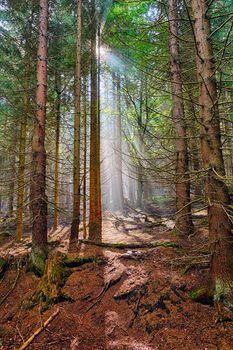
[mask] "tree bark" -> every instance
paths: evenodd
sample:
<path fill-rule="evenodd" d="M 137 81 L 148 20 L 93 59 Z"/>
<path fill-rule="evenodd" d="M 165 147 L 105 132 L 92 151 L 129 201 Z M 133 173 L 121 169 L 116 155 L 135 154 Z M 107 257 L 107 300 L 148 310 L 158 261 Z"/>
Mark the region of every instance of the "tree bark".
<path fill-rule="evenodd" d="M 87 82 L 85 77 L 84 85 L 83 106 L 83 137 L 84 141 L 83 156 L 83 238 L 86 239 L 87 237 L 87 226 L 86 221 L 87 201 L 87 151 Z"/>
<path fill-rule="evenodd" d="M 58 226 L 59 220 L 59 170 L 60 152 L 59 154 L 60 144 L 60 122 L 61 114 L 60 110 L 61 104 L 61 77 L 59 72 L 56 72 L 55 81 L 56 99 L 55 104 L 56 124 L 56 136 L 55 157 L 55 169 L 54 190 L 54 218 L 53 229 L 56 230 Z"/>
<path fill-rule="evenodd" d="M 113 148 L 113 167 L 112 165 L 113 173 L 111 177 L 112 179 L 112 188 L 113 196 L 112 200 L 113 210 L 122 212 L 124 208 L 123 190 L 122 167 L 122 152 L 121 145 L 122 147 L 121 138 L 121 110 L 120 83 L 120 79 L 119 75 L 113 74 L 112 73 L 113 96 L 112 106 L 113 112 L 113 126 L 114 128 L 113 133 L 114 137 Z"/>
<path fill-rule="evenodd" d="M 95 0 L 92 0 L 91 3 L 91 125 L 90 148 L 90 204 L 89 227 L 89 240 L 101 240 L 102 232 L 102 219 L 101 200 L 100 177 L 100 134 L 98 98 L 98 75 L 97 52 L 97 30 L 96 7 Z"/>
<path fill-rule="evenodd" d="M 118 209 L 121 211 L 125 210 L 124 209 L 124 197 L 123 190 L 122 161 L 122 128 L 121 117 L 122 119 L 121 112 L 121 93 L 120 88 L 121 86 L 120 81 L 120 77 L 121 76 L 117 75 L 116 80 L 116 87 L 117 97 L 116 95 L 117 101 L 116 105 L 117 109 L 116 122 L 116 149 L 117 155 L 116 153 L 117 159 L 116 163 L 117 165 L 117 171 L 116 173 L 118 186 L 119 190 Z"/>
<path fill-rule="evenodd" d="M 32 216 L 33 220 L 32 235 L 32 249 L 30 258 L 32 267 L 40 273 L 43 273 L 47 256 L 47 210 L 46 187 L 46 162 L 45 139 L 46 108 L 47 92 L 47 44 L 48 22 L 48 0 L 40 0 L 39 31 L 39 37 L 37 57 L 37 80 L 36 101 L 37 107 L 34 127 L 32 145 L 33 161 L 32 190 L 31 188 L 32 202 Z"/>
<path fill-rule="evenodd" d="M 173 103 L 172 114 L 176 139 L 176 222 L 175 226 L 178 232 L 182 234 L 189 234 L 193 228 L 191 216 L 190 193 L 190 181 L 188 173 L 189 170 L 188 165 L 188 155 L 186 135 L 186 130 L 184 116 L 184 107 L 182 97 L 182 85 L 179 54 L 178 28 L 177 0 L 169 0 L 169 16 L 170 38 L 170 64 L 171 76 L 172 98 Z"/>
<path fill-rule="evenodd" d="M 77 5 L 77 33 L 76 56 L 75 81 L 75 105 L 74 128 L 74 154 L 73 177 L 73 215 L 71 229 L 71 241 L 75 241 L 78 240 L 80 219 L 80 130 L 81 108 L 81 41 L 82 19 L 82 0 L 78 0 Z"/>
<path fill-rule="evenodd" d="M 20 140 L 19 153 L 19 157 L 18 180 L 18 185 L 17 208 L 17 226 L 16 230 L 17 234 L 17 239 L 19 242 L 22 238 L 23 232 L 23 209 L 24 201 L 25 179 L 25 154 L 26 148 L 27 126 L 27 122 L 30 103 L 29 88 L 29 78 L 28 73 L 29 75 L 28 69 L 26 69 L 26 74 L 24 92 L 24 104 L 23 115 L 21 121 Z"/>
<path fill-rule="evenodd" d="M 194 102 L 194 97 L 192 91 L 192 86 L 188 86 L 188 96 L 189 100 L 186 104 L 189 115 L 188 135 L 189 137 L 190 159 L 190 163 L 195 174 L 192 183 L 194 187 L 194 195 L 196 199 L 198 199 L 202 198 L 203 194 L 202 193 L 202 185 L 201 180 L 199 176 L 199 172 L 201 169 L 200 150 L 200 146 L 199 129 L 198 129 L 196 112 Z"/>
<path fill-rule="evenodd" d="M 220 127 L 219 116 L 217 87 L 215 75 L 215 67 L 212 46 L 210 36 L 210 23 L 207 12 L 208 10 L 208 1 L 198 0 L 192 0 L 192 5 L 194 20 L 194 28 L 197 51 L 196 59 L 199 88 L 200 117 L 202 126 L 201 135 L 201 148 L 203 163 L 206 173 L 206 181 L 207 199 L 209 206 L 208 210 L 209 226 L 209 238 L 211 257 L 211 264 L 210 273 L 212 285 L 215 292 L 215 299 L 220 302 L 224 299 L 232 303 L 233 297 L 232 293 L 233 283 L 233 253 L 232 224 L 229 218 L 228 213 L 230 201 L 229 191 L 224 181 L 225 174 L 220 135 Z"/>

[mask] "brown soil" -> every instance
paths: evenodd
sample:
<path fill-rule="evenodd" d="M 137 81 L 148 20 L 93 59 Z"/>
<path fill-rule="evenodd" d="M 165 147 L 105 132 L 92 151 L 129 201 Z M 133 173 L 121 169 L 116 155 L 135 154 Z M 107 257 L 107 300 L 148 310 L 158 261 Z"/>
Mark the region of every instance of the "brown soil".
<path fill-rule="evenodd" d="M 82 244 L 78 251 L 71 255 L 86 255 L 97 254 L 102 258 L 95 263 L 89 263 L 73 269 L 63 288 L 63 292 L 72 298 L 73 302 L 66 301 L 52 306 L 42 314 L 39 305 L 30 310 L 25 308 L 30 297 L 35 291 L 40 280 L 29 272 L 21 271 L 15 287 L 0 307 L 0 349 L 16 349 L 39 328 L 44 321 L 59 308 L 59 314 L 32 342 L 28 349 L 53 350 L 65 349 L 78 350 L 156 350 L 233 350 L 233 321 L 223 324 L 214 324 L 217 316 L 213 305 L 206 305 L 191 301 L 188 293 L 194 288 L 202 284 L 208 272 L 208 258 L 207 231 L 202 229 L 194 236 L 182 242 L 183 249 L 167 248 L 137 249 L 121 251 L 107 248 L 99 248 Z M 126 218 L 106 218 L 104 226 L 104 242 L 115 242 L 137 243 L 164 240 L 176 240 L 166 226 L 158 226 L 144 221 L 142 216 Z M 68 229 L 60 227 L 56 233 L 50 233 L 50 245 L 65 253 L 68 246 Z M 0 283 L 0 291 L 1 299 L 10 290 L 15 281 L 18 272 L 16 266 L 6 272 Z M 10 241 L 0 252 L 4 256 L 26 254 L 30 248 L 24 244 L 18 245 Z"/>

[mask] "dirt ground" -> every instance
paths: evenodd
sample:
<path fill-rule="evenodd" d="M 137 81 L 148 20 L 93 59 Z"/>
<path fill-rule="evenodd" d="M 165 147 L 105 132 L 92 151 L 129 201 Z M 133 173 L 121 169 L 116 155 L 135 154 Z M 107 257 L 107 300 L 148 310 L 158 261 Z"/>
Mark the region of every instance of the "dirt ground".
<path fill-rule="evenodd" d="M 58 314 L 51 322 L 33 341 L 27 349 L 54 350 L 103 350 L 233 350 L 233 322 L 215 323 L 217 315 L 213 305 L 197 303 L 192 301 L 189 296 L 190 291 L 204 282 L 208 273 L 208 233 L 206 229 L 199 229 L 196 234 L 181 242 L 181 248 L 126 249 L 122 250 L 103 248 L 81 244 L 73 255 L 89 256 L 94 254 L 98 255 L 97 261 L 73 269 L 61 291 L 73 299 L 52 306 L 43 313 L 39 304 L 31 310 L 27 309 L 29 297 L 35 292 L 39 282 L 39 278 L 28 272 L 18 270 L 16 266 L 8 270 L 0 281 L 0 299 L 9 294 L 0 307 L 0 350 L 16 350 L 59 308 Z M 141 215 L 131 215 L 125 218 L 108 215 L 105 219 L 103 231 L 103 242 L 114 242 L 137 243 L 160 241 L 178 241 L 171 230 L 173 224 L 169 219 L 146 218 Z M 0 256 L 7 258 L 11 255 L 23 256 L 30 251 L 30 239 L 26 238 L 22 244 L 16 244 L 10 239 L 1 247 Z M 50 232 L 50 246 L 67 254 L 69 233 L 69 227 L 60 227 L 56 232 Z"/>

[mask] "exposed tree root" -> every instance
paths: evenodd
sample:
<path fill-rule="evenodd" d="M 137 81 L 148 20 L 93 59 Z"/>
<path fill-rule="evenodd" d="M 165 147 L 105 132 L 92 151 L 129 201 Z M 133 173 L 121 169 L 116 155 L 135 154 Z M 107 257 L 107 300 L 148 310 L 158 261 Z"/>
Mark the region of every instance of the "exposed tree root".
<path fill-rule="evenodd" d="M 60 311 L 58 308 L 43 324 L 42 327 L 38 328 L 28 340 L 17 350 L 23 350 L 27 348 L 32 342 L 35 338 L 37 336 L 53 321 Z"/>
<path fill-rule="evenodd" d="M 38 287 L 36 292 L 32 298 L 31 296 L 31 301 L 29 304 L 29 308 L 33 308 L 36 304 L 40 303 L 42 307 L 42 310 L 46 310 L 50 305 L 58 303 L 64 301 L 74 301 L 69 296 L 62 293 L 62 288 L 66 282 L 67 279 L 70 275 L 72 273 L 71 268 L 78 267 L 91 262 L 97 262 L 97 256 L 73 257 L 68 257 L 58 252 L 47 259 L 45 272 Z"/>
<path fill-rule="evenodd" d="M 98 242 L 86 240 L 79 240 L 79 242 L 85 244 L 89 245 L 93 245 L 97 246 L 102 247 L 117 249 L 122 249 L 120 250 L 127 249 L 131 249 L 150 248 L 162 247 L 169 248 L 179 248 L 181 247 L 178 243 L 170 241 L 168 242 L 161 242 L 141 243 L 114 243 Z"/>
<path fill-rule="evenodd" d="M 102 299 L 111 286 L 112 286 L 117 283 L 121 279 L 122 275 L 120 275 L 118 279 L 108 281 L 104 286 L 104 287 L 95 299 L 94 303 L 89 306 L 85 312 L 86 313 L 87 313 L 102 300 Z"/>

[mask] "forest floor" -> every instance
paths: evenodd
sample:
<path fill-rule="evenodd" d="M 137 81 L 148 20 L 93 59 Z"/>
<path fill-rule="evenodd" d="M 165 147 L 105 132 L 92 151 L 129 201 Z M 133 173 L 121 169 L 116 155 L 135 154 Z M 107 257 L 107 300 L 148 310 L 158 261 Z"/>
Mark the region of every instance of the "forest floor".
<path fill-rule="evenodd" d="M 7 270 L 0 281 L 0 350 L 17 349 L 58 309 L 58 314 L 51 322 L 33 341 L 27 349 L 54 350 L 103 350 L 233 350 L 233 322 L 215 323 L 217 317 L 214 305 L 194 302 L 189 296 L 190 291 L 199 286 L 205 281 L 209 266 L 208 243 L 208 231 L 204 228 L 199 228 L 194 235 L 180 242 L 181 248 L 169 248 L 163 247 L 139 249 L 114 249 L 81 244 L 76 252 L 69 253 L 70 256 L 80 256 L 98 255 L 96 262 L 73 268 L 61 291 L 70 297 L 72 301 L 65 301 L 52 306 L 43 313 L 39 304 L 29 311 L 26 306 L 30 297 L 35 292 L 40 280 L 31 273 L 19 269 L 14 265 Z M 173 222 L 167 218 L 161 219 L 160 215 L 152 217 L 133 212 L 126 217 L 106 215 L 103 227 L 103 242 L 117 242 L 132 243 L 179 241 L 172 231 Z M 30 249 L 30 239 L 26 238 L 23 243 L 17 244 L 9 237 L 1 247 L 0 256 L 6 258 L 27 255 Z M 50 232 L 50 247 L 67 254 L 69 236 L 69 227 L 61 227 L 55 232 Z M 196 225 L 201 227 L 205 217 L 205 213 L 196 215 Z M 7 296 L 2 303 L 3 296 Z"/>

